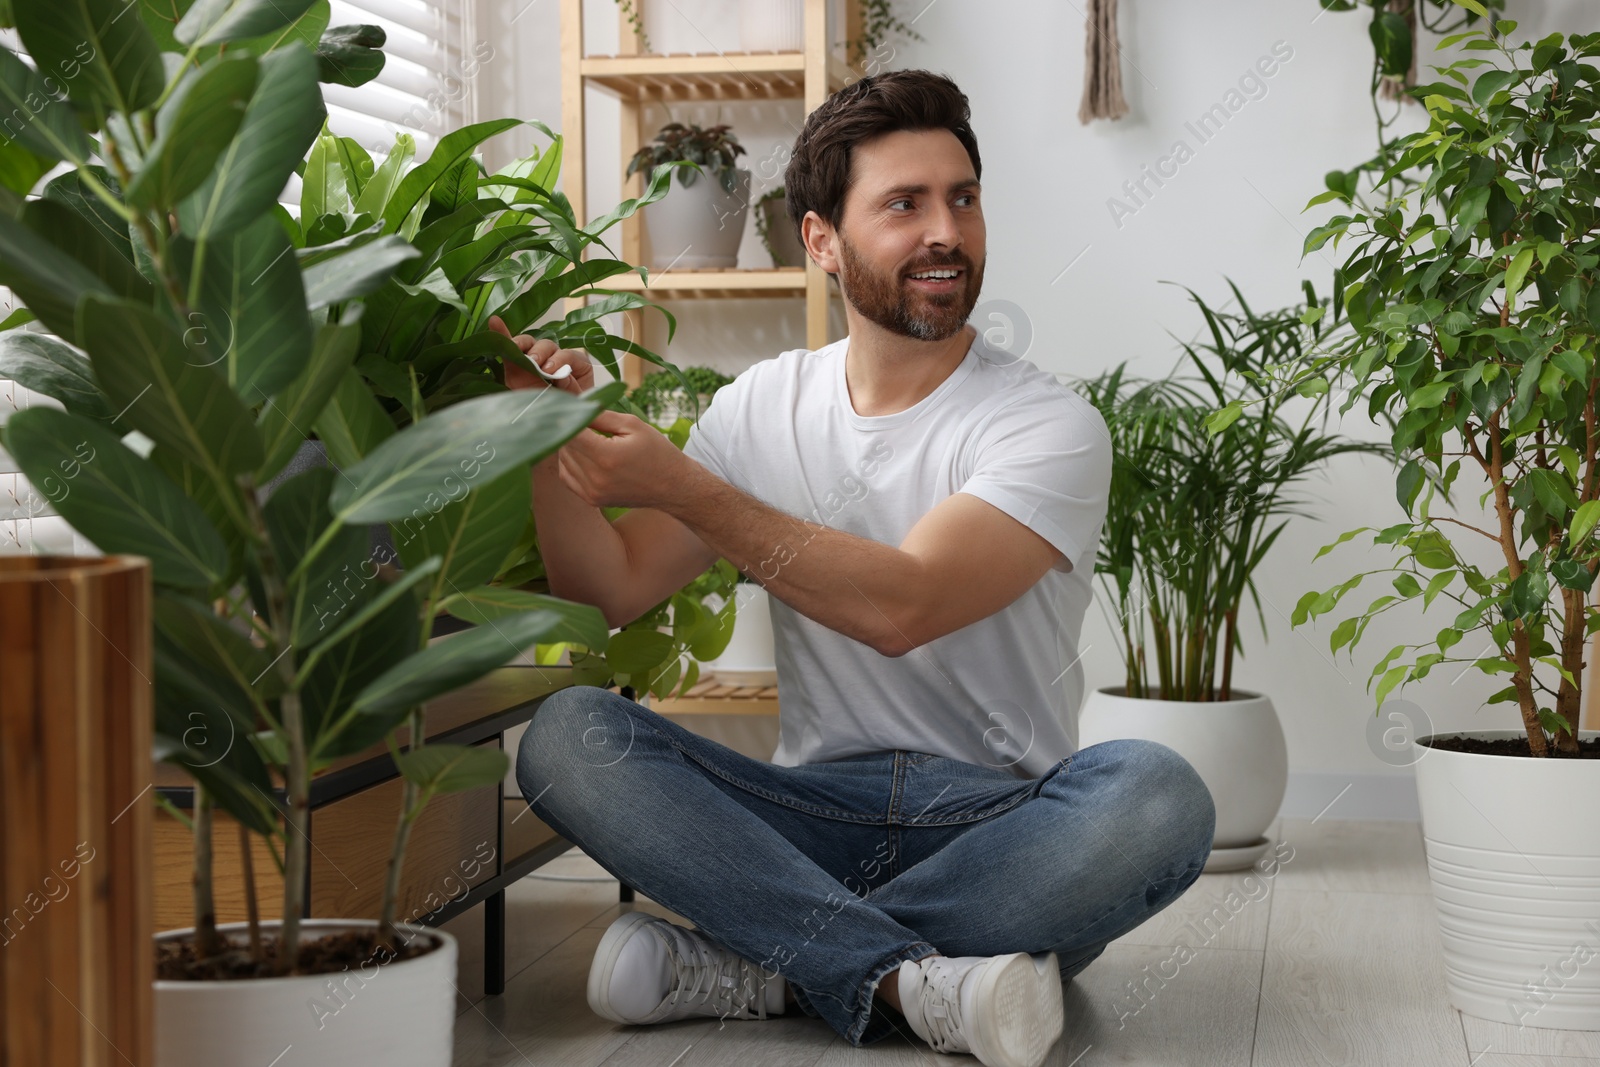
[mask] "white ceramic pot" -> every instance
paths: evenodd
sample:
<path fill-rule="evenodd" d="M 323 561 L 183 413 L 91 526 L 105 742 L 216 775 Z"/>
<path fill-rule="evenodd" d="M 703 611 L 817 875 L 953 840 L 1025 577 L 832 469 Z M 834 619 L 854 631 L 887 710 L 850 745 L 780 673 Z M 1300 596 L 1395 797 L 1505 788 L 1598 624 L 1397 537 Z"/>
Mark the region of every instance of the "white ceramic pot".
<path fill-rule="evenodd" d="M 802 51 L 804 46 L 804 0 L 740 0 L 740 34 L 741 48 L 745 51 L 764 51 L 795 52 Z"/>
<path fill-rule="evenodd" d="M 155 981 L 156 1063 L 163 1067 L 342 1067 L 368 1063 L 394 1067 L 449 1067 L 452 1059 L 458 948 L 455 938 L 442 931 L 402 925 L 404 932 L 437 939 L 438 948 L 422 956 L 394 963 L 361 967 L 339 973 L 230 981 Z M 374 921 L 307 919 L 301 928 L 311 934 L 375 927 Z M 218 929 L 242 942 L 247 925 L 239 922 Z M 157 934 L 157 942 L 188 936 L 190 929 Z M 277 930 L 277 922 L 262 924 L 264 933 Z"/>
<path fill-rule="evenodd" d="M 752 582 L 740 582 L 735 585 L 734 593 L 737 603 L 733 633 L 724 651 L 713 663 L 712 672 L 721 684 L 741 686 L 769 686 L 777 684 L 774 642 L 770 611 L 770 595 L 764 587 Z"/>
<path fill-rule="evenodd" d="M 683 187 L 675 173 L 668 192 L 661 200 L 643 209 L 650 239 L 652 269 L 734 268 L 749 211 L 750 171 L 737 168 L 735 190 L 727 193 L 709 170 L 697 175 L 693 185 Z"/>
<path fill-rule="evenodd" d="M 1600 760 L 1493 756 L 1431 748 L 1435 734 L 1415 738 L 1415 773 L 1431 884 L 1443 945 L 1447 991 L 1451 1004 L 1466 1014 L 1511 1025 L 1553 1029 L 1600 1030 L 1600 821 L 1592 816 L 1600 807 Z M 1524 731 L 1465 731 L 1466 736 L 1487 739 L 1526 737 Z M 1579 730 L 1580 740 L 1600 736 L 1600 730 Z"/>
<path fill-rule="evenodd" d="M 1163 743 L 1183 756 L 1198 771 L 1211 793 L 1217 810 L 1213 849 L 1204 871 L 1234 870 L 1251 866 L 1272 844 L 1264 834 L 1281 808 L 1288 777 L 1287 747 L 1281 725 L 1270 698 L 1235 688 L 1233 700 L 1198 702 L 1127 698 L 1120 687 L 1093 690 L 1084 702 L 1079 719 L 1079 749 L 1112 739 L 1141 738 Z"/>

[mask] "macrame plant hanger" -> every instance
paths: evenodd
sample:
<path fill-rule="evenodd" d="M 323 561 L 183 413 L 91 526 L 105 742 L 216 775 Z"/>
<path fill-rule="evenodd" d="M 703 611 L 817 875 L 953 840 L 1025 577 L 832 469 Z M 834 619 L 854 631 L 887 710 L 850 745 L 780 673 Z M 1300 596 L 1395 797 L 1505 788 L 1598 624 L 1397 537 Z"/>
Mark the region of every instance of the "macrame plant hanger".
<path fill-rule="evenodd" d="M 1085 85 L 1079 112 L 1080 123 L 1086 125 L 1095 118 L 1117 119 L 1127 113 L 1129 108 L 1122 91 L 1117 33 L 1117 0 L 1089 0 L 1087 17 L 1085 55 Z"/>

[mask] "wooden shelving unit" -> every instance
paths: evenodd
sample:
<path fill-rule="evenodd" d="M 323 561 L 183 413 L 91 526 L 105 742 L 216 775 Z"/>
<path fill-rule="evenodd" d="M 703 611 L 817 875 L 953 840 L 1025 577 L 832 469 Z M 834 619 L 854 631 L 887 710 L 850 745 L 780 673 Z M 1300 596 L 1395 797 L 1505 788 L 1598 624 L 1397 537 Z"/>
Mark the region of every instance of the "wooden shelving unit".
<path fill-rule="evenodd" d="M 702 680 L 680 696 L 667 699 L 651 699 L 651 708 L 664 715 L 679 714 L 764 714 L 777 715 L 779 706 L 777 686 L 757 687 L 741 687 L 722 684 L 713 679 Z"/>
<path fill-rule="evenodd" d="M 750 52 L 640 54 L 637 36 L 619 9 L 619 55 L 586 56 L 582 0 L 561 0 L 564 190 L 580 223 L 590 222 L 586 199 L 587 139 L 585 90 L 592 85 L 613 93 L 621 103 L 621 159 L 625 162 L 655 134 L 641 125 L 646 105 L 656 102 L 801 99 L 806 114 L 863 72 L 832 51 L 827 0 L 805 0 L 805 49 L 794 53 Z M 804 268 L 741 268 L 722 270 L 673 270 L 653 273 L 647 288 L 634 274 L 606 281 L 607 288 L 648 292 L 653 297 L 680 299 L 716 299 L 736 297 L 788 297 L 805 299 L 807 347 L 815 349 L 828 343 L 828 276 L 809 260 Z M 630 264 L 642 262 L 641 214 L 622 221 L 619 257 Z M 624 381 L 636 386 L 645 372 L 645 362 L 628 353 L 622 363 Z M 845 0 L 847 38 L 859 37 L 861 13 L 858 0 Z M 636 340 L 643 336 L 643 312 L 626 311 L 623 335 Z M 634 174 L 623 183 L 624 199 L 642 194 L 644 174 Z M 568 312 L 587 303 L 587 296 L 568 299 Z M 642 20 L 645 0 L 633 0 Z"/>

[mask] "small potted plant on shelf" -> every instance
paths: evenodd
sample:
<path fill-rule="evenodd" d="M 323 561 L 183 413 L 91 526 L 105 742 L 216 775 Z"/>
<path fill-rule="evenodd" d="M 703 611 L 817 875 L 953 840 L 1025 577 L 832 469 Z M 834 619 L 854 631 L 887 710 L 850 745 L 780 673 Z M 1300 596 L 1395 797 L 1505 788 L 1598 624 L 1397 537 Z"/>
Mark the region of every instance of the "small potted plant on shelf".
<path fill-rule="evenodd" d="M 1306 253 L 1343 239 L 1353 244 L 1339 270 L 1349 330 L 1338 344 L 1295 367 L 1306 381 L 1350 383 L 1344 410 L 1361 400 L 1394 418 L 1393 447 L 1402 458 L 1394 489 L 1406 519 L 1373 534 L 1373 543 L 1391 546 L 1397 563 L 1306 594 L 1294 610 L 1295 625 L 1330 612 L 1371 573 L 1393 574 L 1392 589 L 1332 631 L 1331 649 L 1354 649 L 1375 616 L 1400 605 L 1447 603 L 1452 616 L 1436 635 L 1389 649 L 1372 670 L 1377 702 L 1446 663 L 1504 677 L 1486 703 L 1512 705 L 1515 729 L 1438 730 L 1412 738 L 1411 749 L 1452 1005 L 1468 1014 L 1516 1026 L 1600 1030 L 1600 984 L 1549 981 L 1549 971 L 1600 923 L 1600 839 L 1591 820 L 1564 818 L 1600 805 L 1600 731 L 1580 729 L 1589 641 L 1600 625 L 1592 594 L 1600 561 L 1600 382 L 1595 363 L 1600 294 L 1596 145 L 1600 140 L 1600 34 L 1552 34 L 1536 42 L 1505 43 L 1516 23 L 1503 20 L 1440 43 L 1463 41 L 1471 56 L 1439 68 L 1440 80 L 1409 90 L 1427 109 L 1428 127 L 1382 144 L 1379 156 L 1351 172 L 1329 174 L 1329 190 L 1310 203 L 1339 201 L 1341 212 L 1307 236 Z M 1486 484 L 1476 509 L 1454 507 L 1448 492 L 1464 466 Z M 1358 194 L 1354 183 L 1362 173 L 1374 178 L 1370 191 Z M 1473 548 L 1491 543 L 1498 569 Z M 1324 553 L 1367 530 L 1346 531 Z"/>
<path fill-rule="evenodd" d="M 785 188 L 780 185 L 764 194 L 757 202 L 756 219 L 757 234 L 776 267 L 804 267 L 806 262 L 806 253 L 792 222 L 787 216 Z"/>
<path fill-rule="evenodd" d="M 652 265 L 657 269 L 734 268 L 749 209 L 750 171 L 736 166 L 736 157 L 746 151 L 726 123 L 706 129 L 674 122 L 661 128 L 653 142 L 640 148 L 628 162 L 625 178 L 642 171 L 652 180 L 659 167 L 677 161 L 692 165 L 678 171 L 678 190 L 645 212 L 652 250 Z"/>
<path fill-rule="evenodd" d="M 1324 434 L 1316 425 L 1326 406 L 1318 389 L 1285 390 L 1266 369 L 1315 346 L 1327 324 L 1302 323 L 1300 307 L 1255 313 L 1230 282 L 1241 311 L 1236 315 L 1213 310 L 1197 294 L 1189 293 L 1204 315 L 1213 343 L 1182 346 L 1198 376 L 1147 381 L 1127 378 L 1124 365 L 1083 384 L 1083 391 L 1102 414 L 1115 445 L 1112 484 L 1096 570 L 1109 603 L 1115 603 L 1126 676 L 1123 685 L 1090 692 L 1080 712 L 1080 747 L 1115 738 L 1138 737 L 1160 741 L 1184 755 L 1206 781 L 1216 803 L 1217 820 L 1209 871 L 1251 866 L 1272 844 L 1264 833 L 1276 816 L 1286 788 L 1288 768 L 1284 734 L 1270 697 L 1234 687 L 1233 660 L 1243 646 L 1237 620 L 1247 594 L 1259 604 L 1252 576 L 1293 515 L 1304 514 L 1292 489 L 1337 454 L 1384 452 L 1383 447 Z M 1297 424 L 1286 417 L 1285 409 L 1304 396 L 1313 401 Z M 1322 307 L 1309 283 L 1305 286 L 1309 307 Z"/>
<path fill-rule="evenodd" d="M 158 754 L 194 780 L 194 927 L 160 935 L 156 1059 L 166 1067 L 224 1063 L 380 1062 L 405 1067 L 445 1067 L 452 1055 L 456 945 L 448 935 L 397 921 L 406 839 L 431 796 L 499 784 L 508 766 L 500 750 L 425 743 L 424 704 L 496 669 L 528 645 L 564 637 L 603 644 L 606 623 L 595 607 L 524 595 L 484 627 L 429 644 L 430 623 L 448 596 L 472 597 L 513 547 L 522 523 L 467 522 L 462 513 L 511 502 L 525 511 L 530 468 L 621 398 L 621 382 L 578 396 L 552 393 L 530 410 L 525 396 L 488 389 L 438 412 L 415 409 L 403 430 L 387 424 L 356 366 L 371 323 L 407 330 L 379 296 L 401 264 L 429 265 L 420 285 L 442 293 L 451 253 L 423 236 L 429 205 L 456 197 L 463 158 L 516 120 L 481 123 L 446 135 L 420 166 L 386 160 L 371 177 L 390 186 L 380 207 L 365 212 L 359 193 L 343 235 L 319 244 L 318 219 L 295 219 L 276 202 L 326 120 L 318 78 L 341 77 L 342 64 L 321 64 L 282 11 L 197 5 L 162 35 L 136 17 L 90 26 L 81 9 L 30 3 L 13 9 L 32 66 L 0 47 L 0 77 L 31 109 L 30 121 L 0 148 L 0 278 L 38 320 L 25 347 L 0 332 L 2 372 L 61 404 L 24 409 L 6 423 L 3 444 L 70 525 L 104 551 L 148 557 L 154 586 L 153 684 Z M 378 916 L 307 919 L 310 783 L 320 767 L 386 742 L 404 787 Z M 247 923 L 218 926 L 213 889 L 213 817 L 219 809 L 267 841 L 284 880 L 275 922 L 261 918 L 252 893 Z M 347 450 L 341 472 L 315 467 L 264 488 L 300 450 L 312 427 Z M 367 527 L 378 522 L 425 545 L 398 576 L 374 564 Z M 46 79 L 93 28 L 108 58 L 55 93 Z M 336 199 L 358 166 L 323 158 L 308 176 Z M 44 167 L 22 182 L 30 158 L 70 168 L 34 192 Z"/>

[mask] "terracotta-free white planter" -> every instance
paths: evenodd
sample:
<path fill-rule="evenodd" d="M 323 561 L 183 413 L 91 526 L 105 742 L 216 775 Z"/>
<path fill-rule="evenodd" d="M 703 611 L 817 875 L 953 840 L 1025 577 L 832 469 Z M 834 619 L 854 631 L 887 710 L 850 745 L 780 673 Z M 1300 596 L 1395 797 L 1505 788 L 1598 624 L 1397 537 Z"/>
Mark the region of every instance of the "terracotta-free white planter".
<path fill-rule="evenodd" d="M 1600 1030 L 1600 819 L 1600 760 L 1495 756 L 1436 749 L 1428 745 L 1435 737 L 1524 738 L 1523 730 L 1435 733 L 1414 739 L 1414 763 L 1425 849 L 1444 953 L 1446 985 L 1451 1004 L 1468 1015 L 1518 1026 L 1555 1029 Z M 1578 731 L 1582 741 L 1600 735 L 1598 730 Z"/>
<path fill-rule="evenodd" d="M 697 175 L 693 185 L 684 188 L 675 173 L 666 196 L 643 209 L 650 240 L 652 269 L 731 268 L 737 266 L 737 256 L 750 206 L 750 171 L 737 168 L 735 190 L 729 194 L 709 169 Z"/>
<path fill-rule="evenodd" d="M 733 589 L 736 600 L 734 629 L 727 646 L 712 666 L 712 672 L 722 684 L 740 686 L 769 686 L 777 684 L 774 640 L 770 611 L 770 595 L 764 587 L 752 582 L 738 582 Z"/>
<path fill-rule="evenodd" d="M 743 51 L 767 51 L 792 52 L 802 51 L 804 44 L 804 0 L 740 0 L 740 40 Z"/>
<path fill-rule="evenodd" d="M 380 1064 L 384 1067 L 449 1067 L 452 1057 L 458 946 L 452 935 L 438 930 L 402 925 L 407 934 L 436 939 L 438 947 L 425 955 L 394 963 L 368 965 L 337 973 L 230 981 L 155 981 L 156 1063 L 161 1067 L 350 1067 L 360 1064 Z M 312 935 L 375 926 L 375 921 L 304 919 L 301 929 Z M 246 923 L 220 925 L 219 931 L 242 942 Z M 190 929 L 157 934 L 157 942 L 187 936 Z M 264 936 L 278 928 L 277 922 L 262 924 Z"/>
<path fill-rule="evenodd" d="M 1127 698 L 1120 687 L 1096 689 L 1087 696 L 1080 714 L 1079 749 L 1112 739 L 1138 738 L 1156 741 L 1176 750 L 1196 769 L 1212 794 L 1217 812 L 1212 851 L 1205 868 L 1206 872 L 1240 869 L 1251 866 L 1271 845 L 1265 833 L 1281 807 L 1288 778 L 1287 748 L 1280 721 L 1269 697 L 1236 689 L 1229 701 L 1198 702 Z"/>

